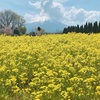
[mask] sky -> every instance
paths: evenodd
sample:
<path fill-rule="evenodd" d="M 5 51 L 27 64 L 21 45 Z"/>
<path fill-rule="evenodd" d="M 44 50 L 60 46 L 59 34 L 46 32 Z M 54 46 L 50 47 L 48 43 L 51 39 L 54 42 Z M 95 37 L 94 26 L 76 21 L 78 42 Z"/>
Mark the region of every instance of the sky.
<path fill-rule="evenodd" d="M 26 21 L 26 23 L 38 22 L 42 22 L 50 20 L 57 21 L 63 23 L 67 25 L 75 25 L 80 24 L 78 25 L 85 24 L 87 22 L 89 22 L 100 21 L 100 0 L 15 0 L 0 0 L 0 11 L 7 10 L 11 10 L 24 17 Z"/>

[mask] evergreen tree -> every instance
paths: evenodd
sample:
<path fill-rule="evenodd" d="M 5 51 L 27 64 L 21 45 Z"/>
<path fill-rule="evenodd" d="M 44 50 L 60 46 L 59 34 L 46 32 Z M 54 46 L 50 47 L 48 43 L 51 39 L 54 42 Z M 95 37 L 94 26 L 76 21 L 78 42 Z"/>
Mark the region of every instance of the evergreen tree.
<path fill-rule="evenodd" d="M 68 30 L 68 32 L 71 32 L 71 29 L 69 25 Z"/>
<path fill-rule="evenodd" d="M 88 23 L 88 33 L 92 33 L 93 29 L 92 31 L 92 23 Z"/>
<path fill-rule="evenodd" d="M 74 32 L 79 33 L 77 32 L 85 33 L 89 33 L 89 34 L 93 32 L 94 33 L 99 33 L 100 31 L 100 21 L 98 25 L 98 23 L 97 21 L 93 23 L 92 22 L 88 22 L 87 24 L 87 21 L 85 25 L 78 26 L 80 25 L 74 26 L 69 26 L 68 28 L 64 28 L 63 33 Z"/>
<path fill-rule="evenodd" d="M 79 32 L 83 33 L 84 32 L 83 25 L 81 25 L 79 29 Z"/>
<path fill-rule="evenodd" d="M 100 22 L 99 20 L 98 31 L 100 34 Z"/>
<path fill-rule="evenodd" d="M 79 31 L 79 25 L 77 25 L 76 30 L 77 34 Z"/>
<path fill-rule="evenodd" d="M 98 25 L 97 21 L 95 22 L 94 23 L 93 28 L 93 32 L 96 33 L 98 32 Z"/>
<path fill-rule="evenodd" d="M 88 33 L 88 26 L 86 21 L 86 24 L 84 26 L 84 32 L 87 33 Z"/>
<path fill-rule="evenodd" d="M 68 29 L 66 28 L 64 28 L 63 31 L 63 33 L 68 33 Z"/>

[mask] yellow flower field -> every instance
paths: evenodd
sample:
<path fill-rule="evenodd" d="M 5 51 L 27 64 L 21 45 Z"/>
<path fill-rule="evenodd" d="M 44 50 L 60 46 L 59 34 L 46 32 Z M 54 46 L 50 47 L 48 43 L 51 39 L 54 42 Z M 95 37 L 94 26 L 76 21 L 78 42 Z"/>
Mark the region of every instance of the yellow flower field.
<path fill-rule="evenodd" d="M 30 37 L 32 36 L 5 36 L 1 35 L 0 38 L 0 100 L 100 100 L 100 34 L 90 34 L 92 35 L 82 34 L 69 33 L 67 34 L 55 34 Z"/>

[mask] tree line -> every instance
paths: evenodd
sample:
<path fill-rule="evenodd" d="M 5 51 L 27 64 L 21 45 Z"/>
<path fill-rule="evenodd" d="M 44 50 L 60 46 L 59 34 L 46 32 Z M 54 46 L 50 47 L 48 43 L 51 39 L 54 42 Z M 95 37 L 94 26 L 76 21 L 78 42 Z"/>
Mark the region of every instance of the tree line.
<path fill-rule="evenodd" d="M 68 26 L 68 27 L 63 29 L 63 33 L 73 32 L 80 33 L 78 32 L 85 33 L 100 33 L 100 20 L 99 22 L 95 21 L 94 23 L 90 22 L 86 22 L 86 24 L 79 26 L 80 25 L 74 26 Z"/>

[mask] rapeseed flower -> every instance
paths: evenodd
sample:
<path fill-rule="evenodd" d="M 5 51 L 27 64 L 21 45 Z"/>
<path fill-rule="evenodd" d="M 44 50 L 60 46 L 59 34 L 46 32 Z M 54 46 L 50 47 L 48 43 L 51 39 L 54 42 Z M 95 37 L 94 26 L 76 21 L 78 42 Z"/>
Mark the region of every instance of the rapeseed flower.
<path fill-rule="evenodd" d="M 86 100 L 87 98 L 97 100 L 99 100 L 100 96 L 100 85 L 99 87 L 100 79 L 100 34 L 95 34 L 88 36 L 87 34 L 83 34 L 67 33 L 69 34 L 50 35 L 43 35 L 41 38 L 39 37 L 22 36 L 18 37 L 4 36 L 0 36 L 0 49 L 1 47 L 0 54 L 0 91 L 0 95 L 4 95 L 6 99 L 7 97 L 12 99 L 16 98 L 16 95 L 19 99 L 23 99 L 26 95 L 28 99 L 33 100 L 44 100 L 42 99 L 49 100 L 47 99 L 54 100 L 73 100 L 76 98 L 82 100 L 80 99 Z"/>

